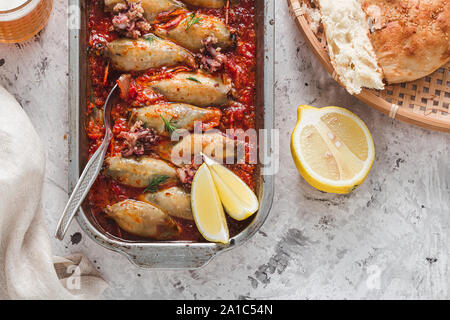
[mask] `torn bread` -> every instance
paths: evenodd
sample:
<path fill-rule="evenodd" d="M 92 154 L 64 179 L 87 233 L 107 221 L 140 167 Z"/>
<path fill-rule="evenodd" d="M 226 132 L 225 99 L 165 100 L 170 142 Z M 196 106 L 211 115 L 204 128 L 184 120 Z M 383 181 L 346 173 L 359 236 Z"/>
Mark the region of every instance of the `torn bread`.
<path fill-rule="evenodd" d="M 316 1 L 310 0 L 306 0 L 301 3 L 301 8 L 302 12 L 305 16 L 309 23 L 309 25 L 312 31 L 316 34 L 317 34 L 320 28 L 321 24 L 321 15 L 317 5 Z"/>
<path fill-rule="evenodd" d="M 367 23 L 366 16 L 358 0 L 318 0 L 325 32 L 328 44 L 329 54 L 339 80 L 345 87 L 350 94 L 359 94 L 363 87 L 382 90 L 384 87 L 383 78 L 384 78 L 382 69 L 378 63 L 375 52 L 369 37 L 369 27 Z"/>
<path fill-rule="evenodd" d="M 450 60 L 450 41 L 449 37 L 450 21 L 450 2 L 446 0 L 361 0 L 363 9 L 367 14 L 371 27 L 370 37 L 379 61 L 383 69 L 387 83 L 398 83 L 416 80 L 432 73 Z"/>

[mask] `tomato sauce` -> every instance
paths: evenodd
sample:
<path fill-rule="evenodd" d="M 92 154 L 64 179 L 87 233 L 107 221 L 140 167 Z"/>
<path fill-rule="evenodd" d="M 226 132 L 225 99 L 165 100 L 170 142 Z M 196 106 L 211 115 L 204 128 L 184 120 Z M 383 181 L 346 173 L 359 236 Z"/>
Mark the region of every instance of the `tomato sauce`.
<path fill-rule="evenodd" d="M 234 92 L 233 96 L 236 103 L 221 108 L 223 113 L 219 127 L 224 132 L 229 129 L 241 129 L 246 130 L 255 128 L 255 94 L 256 82 L 255 78 L 256 60 L 255 0 L 242 0 L 238 2 L 230 2 L 230 9 L 209 9 L 189 8 L 198 12 L 215 16 L 227 22 L 229 28 L 233 31 L 236 38 L 236 46 L 224 53 L 227 57 L 224 72 L 231 79 Z M 88 4 L 89 49 L 88 62 L 90 77 L 91 94 L 87 103 L 86 113 L 87 117 L 85 128 L 89 141 L 89 155 L 93 154 L 101 144 L 104 136 L 104 129 L 101 110 L 109 93 L 120 74 L 109 67 L 109 60 L 105 58 L 98 52 L 109 42 L 120 37 L 112 28 L 112 15 L 104 11 L 104 0 L 91 0 Z M 105 214 L 105 207 L 127 199 L 136 199 L 144 190 L 123 185 L 101 174 L 91 189 L 88 199 L 92 216 L 100 228 L 111 235 L 129 241 L 151 241 L 128 233 L 120 228 L 116 223 Z M 124 143 L 116 137 L 122 132 L 130 129 L 128 115 L 130 106 L 124 102 L 119 102 L 112 109 L 113 132 L 114 136 L 107 156 L 119 155 Z M 139 86 L 139 81 L 168 77 L 173 70 L 163 70 L 149 70 L 139 76 L 131 90 L 136 102 L 149 101 L 148 93 L 144 93 Z M 255 165 L 249 164 L 236 164 L 227 166 L 254 190 L 255 188 Z M 178 240 L 183 241 L 205 241 L 198 231 L 194 222 L 175 218 L 181 227 L 182 232 Z M 242 222 L 236 221 L 227 216 L 230 236 L 235 236 L 247 227 L 251 219 Z M 155 95 L 150 98 L 152 103 L 165 101 L 164 97 Z"/>

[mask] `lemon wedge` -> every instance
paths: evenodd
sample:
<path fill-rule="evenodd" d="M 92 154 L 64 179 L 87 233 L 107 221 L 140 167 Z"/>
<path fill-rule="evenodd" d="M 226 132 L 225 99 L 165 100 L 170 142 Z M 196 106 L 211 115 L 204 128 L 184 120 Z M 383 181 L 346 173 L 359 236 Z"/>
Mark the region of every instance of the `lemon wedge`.
<path fill-rule="evenodd" d="M 241 221 L 246 219 L 253 215 L 259 208 L 259 203 L 258 199 L 254 193 L 245 182 L 230 170 L 213 160 L 205 156 L 204 155 L 205 162 L 209 168 L 223 206 L 224 206 L 226 213 L 236 220 Z"/>
<path fill-rule="evenodd" d="M 316 108 L 309 106 L 299 106 L 298 111 L 298 121 L 291 137 L 291 150 L 294 161 L 300 173 L 306 181 L 319 190 L 330 193 L 347 194 L 363 183 L 370 171 L 374 161 L 375 149 L 372 137 L 367 127 L 359 117 L 344 108 L 336 107 Z"/>
<path fill-rule="evenodd" d="M 199 231 L 206 240 L 213 242 L 217 242 L 227 244 L 229 243 L 229 232 L 222 204 L 214 183 L 211 173 L 207 165 L 203 164 L 196 173 L 193 180 L 191 192 L 191 204 L 195 222 Z"/>

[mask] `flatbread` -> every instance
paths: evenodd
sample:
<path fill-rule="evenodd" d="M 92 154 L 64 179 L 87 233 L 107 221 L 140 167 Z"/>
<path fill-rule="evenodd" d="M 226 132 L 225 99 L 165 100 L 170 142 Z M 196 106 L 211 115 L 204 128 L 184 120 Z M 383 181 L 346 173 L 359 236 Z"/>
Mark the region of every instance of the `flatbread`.
<path fill-rule="evenodd" d="M 370 36 L 377 58 L 383 69 L 386 80 L 390 83 L 401 83 L 416 80 L 432 73 L 450 60 L 449 36 L 450 4 L 447 0 L 360 0 L 369 20 Z"/>

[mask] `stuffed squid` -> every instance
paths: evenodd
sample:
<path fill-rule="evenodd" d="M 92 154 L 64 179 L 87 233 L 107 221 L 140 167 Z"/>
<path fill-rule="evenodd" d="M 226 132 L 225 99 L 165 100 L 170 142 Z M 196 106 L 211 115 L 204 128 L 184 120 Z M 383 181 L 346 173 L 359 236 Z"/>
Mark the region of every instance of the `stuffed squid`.
<path fill-rule="evenodd" d="M 198 52 L 204 47 L 203 40 L 211 36 L 217 39 L 216 46 L 225 49 L 232 46 L 233 42 L 231 34 L 224 22 L 218 18 L 215 17 L 197 13 L 192 13 L 190 14 L 186 14 L 186 17 L 174 27 L 156 26 L 154 31 L 157 35 L 171 40 L 191 51 Z"/>
<path fill-rule="evenodd" d="M 218 126 L 222 115 L 221 111 L 215 108 L 207 109 L 200 108 L 185 104 L 177 103 L 172 103 L 170 104 L 157 104 L 142 108 L 135 109 L 132 118 L 143 123 L 144 127 L 154 129 L 159 135 L 170 135 L 173 130 L 180 129 L 193 130 L 195 122 L 201 122 L 203 130 L 208 130 Z"/>
<path fill-rule="evenodd" d="M 171 216 L 189 220 L 193 220 L 191 205 L 190 195 L 183 190 L 182 188 L 178 187 L 174 187 L 154 193 L 146 193 L 138 197 L 139 200 L 153 204 L 159 207 Z"/>
<path fill-rule="evenodd" d="M 129 199 L 113 205 L 106 208 L 106 214 L 111 218 L 124 230 L 132 234 L 143 237 L 158 240 L 171 240 L 176 238 L 180 234 L 181 228 L 173 219 L 160 208 L 145 202 L 137 201 Z"/>
<path fill-rule="evenodd" d="M 164 40 L 151 34 L 142 38 L 134 40 L 124 38 L 113 41 L 107 44 L 106 54 L 111 60 L 113 67 L 118 70 L 123 72 L 136 71 L 143 71 L 152 68 L 169 67 L 183 64 L 192 67 L 196 67 L 196 63 L 193 55 L 185 49 L 170 41 Z"/>
<path fill-rule="evenodd" d="M 158 147 L 158 152 L 161 157 L 171 162 L 177 166 L 190 165 L 194 157 L 201 157 L 201 153 L 220 162 L 229 159 L 234 159 L 237 155 L 237 148 L 238 144 L 235 140 L 228 137 L 219 132 L 210 132 L 212 133 L 196 134 L 196 133 L 185 136 L 180 142 L 168 144 L 161 143 Z"/>
<path fill-rule="evenodd" d="M 172 78 L 160 80 L 148 84 L 151 88 L 163 95 L 170 101 L 194 105 L 199 107 L 218 106 L 229 103 L 228 96 L 231 91 L 231 84 L 225 83 L 221 77 L 215 77 L 199 71 L 197 72 L 180 72 L 175 74 Z"/>
<path fill-rule="evenodd" d="M 162 12 L 171 11 L 185 7 L 185 5 L 179 1 L 175 0 L 128 0 L 128 2 L 141 2 L 141 5 L 144 10 L 144 15 L 148 22 L 153 22 L 158 14 Z M 105 0 L 105 9 L 108 11 L 112 11 L 117 4 L 122 3 L 126 3 L 126 0 Z"/>
<path fill-rule="evenodd" d="M 108 176 L 125 185 L 138 188 L 147 188 L 155 179 L 163 176 L 168 178 L 166 180 L 171 179 L 175 179 L 177 175 L 176 170 L 163 160 L 146 157 L 142 157 L 137 160 L 133 158 L 124 158 L 119 156 L 107 158 L 105 161 L 106 165 L 105 174 Z"/>

